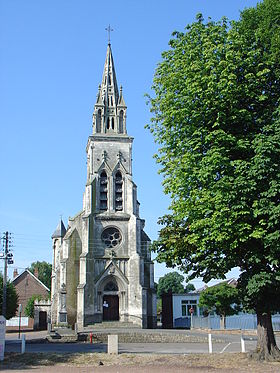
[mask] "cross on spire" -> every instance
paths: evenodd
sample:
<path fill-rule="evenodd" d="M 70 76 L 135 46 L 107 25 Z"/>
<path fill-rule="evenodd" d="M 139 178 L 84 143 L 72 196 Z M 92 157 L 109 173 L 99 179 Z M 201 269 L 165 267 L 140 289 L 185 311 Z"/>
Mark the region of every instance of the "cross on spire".
<path fill-rule="evenodd" d="M 111 28 L 110 23 L 109 25 L 106 29 L 105 27 L 105 30 L 108 31 L 108 44 L 110 44 L 110 35 L 111 31 L 115 31 Z"/>

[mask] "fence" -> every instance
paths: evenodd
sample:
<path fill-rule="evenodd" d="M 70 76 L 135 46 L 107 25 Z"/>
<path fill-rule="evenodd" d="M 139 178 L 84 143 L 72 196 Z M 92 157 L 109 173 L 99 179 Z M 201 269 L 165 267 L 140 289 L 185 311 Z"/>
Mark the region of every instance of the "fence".
<path fill-rule="evenodd" d="M 256 329 L 257 327 L 257 316 L 254 314 L 243 314 L 241 315 L 227 316 L 225 320 L 225 329 L 251 330 Z M 198 316 L 193 316 L 193 328 L 220 330 L 220 317 L 216 315 L 210 315 L 206 317 Z M 190 317 L 181 317 L 174 320 L 174 328 L 190 328 L 191 322 Z M 272 323 L 274 331 L 280 331 L 280 314 L 272 315 Z"/>
<path fill-rule="evenodd" d="M 6 322 L 6 327 L 18 327 L 20 323 L 21 327 L 25 327 L 29 325 L 28 322 L 28 317 L 24 317 L 26 316 L 20 318 L 17 316 L 5 321 Z"/>

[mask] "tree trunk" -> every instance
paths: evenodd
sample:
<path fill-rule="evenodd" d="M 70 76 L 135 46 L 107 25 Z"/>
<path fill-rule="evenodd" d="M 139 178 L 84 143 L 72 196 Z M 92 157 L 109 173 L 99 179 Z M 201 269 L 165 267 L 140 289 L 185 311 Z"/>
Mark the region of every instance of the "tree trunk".
<path fill-rule="evenodd" d="M 223 330 L 225 329 L 225 315 L 220 315 L 220 329 Z"/>
<path fill-rule="evenodd" d="M 251 354 L 251 357 L 256 357 L 260 360 L 273 361 L 280 360 L 280 352 L 277 346 L 272 326 L 272 322 L 271 313 L 257 312 L 257 333 L 258 339 L 256 352 Z"/>

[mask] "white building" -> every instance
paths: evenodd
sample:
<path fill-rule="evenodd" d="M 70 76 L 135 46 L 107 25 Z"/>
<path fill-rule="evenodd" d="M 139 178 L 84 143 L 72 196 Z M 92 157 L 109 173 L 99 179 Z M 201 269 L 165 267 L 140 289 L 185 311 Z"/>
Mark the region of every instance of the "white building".
<path fill-rule="evenodd" d="M 202 313 L 198 305 L 200 293 L 196 292 L 180 294 L 173 294 L 171 293 L 162 295 L 162 328 L 191 327 L 191 315 L 196 316 L 201 316 Z"/>
<path fill-rule="evenodd" d="M 200 295 L 202 291 L 207 289 L 208 287 L 206 284 L 205 286 L 192 292 L 183 294 L 174 294 L 170 293 L 162 295 L 162 328 L 191 327 L 191 316 L 196 317 L 203 316 L 203 310 L 199 306 L 199 301 Z M 236 287 L 237 285 L 237 280 L 233 278 L 227 280 L 219 282 L 219 283 L 211 286 L 211 287 L 226 283 L 231 286 Z M 216 312 L 211 312 L 214 314 Z"/>

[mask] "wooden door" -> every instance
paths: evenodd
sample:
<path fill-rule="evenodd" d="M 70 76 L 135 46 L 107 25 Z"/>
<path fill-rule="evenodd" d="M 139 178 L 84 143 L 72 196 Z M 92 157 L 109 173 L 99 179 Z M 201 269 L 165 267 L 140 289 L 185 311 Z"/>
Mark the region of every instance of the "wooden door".
<path fill-rule="evenodd" d="M 118 321 L 119 319 L 119 299 L 118 295 L 104 295 L 103 298 L 103 321 Z"/>
<path fill-rule="evenodd" d="M 47 330 L 47 312 L 43 311 L 40 311 L 39 314 L 39 329 L 42 330 Z"/>

